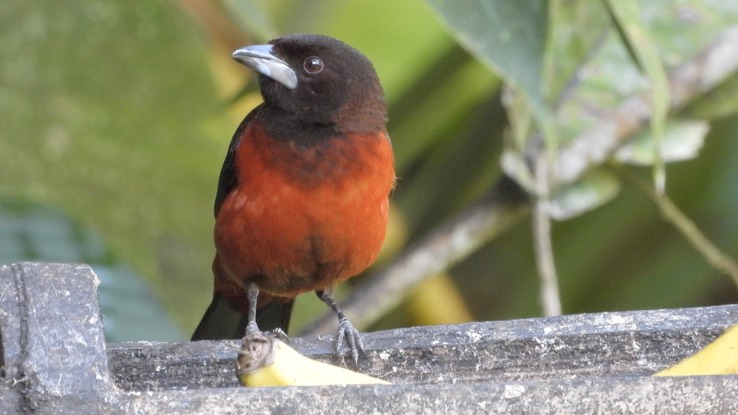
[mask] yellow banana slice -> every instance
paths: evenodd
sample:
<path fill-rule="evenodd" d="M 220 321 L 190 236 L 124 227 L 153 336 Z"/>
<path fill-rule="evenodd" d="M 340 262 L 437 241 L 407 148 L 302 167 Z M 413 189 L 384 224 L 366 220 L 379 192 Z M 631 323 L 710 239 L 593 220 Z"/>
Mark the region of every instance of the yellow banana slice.
<path fill-rule="evenodd" d="M 734 325 L 724 332 L 722 335 L 695 354 L 682 360 L 682 361 L 671 367 L 655 374 L 655 376 L 675 376 L 708 375 L 738 374 L 738 325 Z"/>
<path fill-rule="evenodd" d="M 236 364 L 236 373 L 240 383 L 244 386 L 256 387 L 277 386 L 344 385 L 351 384 L 389 384 L 389 382 L 343 368 L 313 360 L 301 354 L 274 336 L 265 335 L 260 333 L 246 335 L 242 340 L 242 347 L 239 352 Z"/>

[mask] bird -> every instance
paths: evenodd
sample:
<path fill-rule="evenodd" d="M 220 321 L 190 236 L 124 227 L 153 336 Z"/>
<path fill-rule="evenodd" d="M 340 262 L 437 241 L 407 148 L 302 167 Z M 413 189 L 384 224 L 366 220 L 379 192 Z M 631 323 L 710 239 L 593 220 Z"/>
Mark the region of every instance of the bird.
<path fill-rule="evenodd" d="M 294 297 L 312 291 L 333 310 L 339 320 L 335 348 L 339 356 L 346 347 L 356 363 L 364 348 L 360 334 L 342 312 L 332 295 L 334 286 L 366 270 L 377 257 L 385 236 L 389 211 L 389 199 L 396 183 L 393 149 L 387 130 L 388 113 L 383 90 L 374 66 L 364 54 L 336 38 L 315 34 L 293 34 L 273 39 L 266 44 L 243 47 L 233 52 L 232 58 L 258 73 L 258 84 L 263 100 L 242 121 L 233 135 L 219 176 L 214 208 L 214 240 L 216 251 L 212 267 L 214 278 L 213 298 L 191 340 L 240 338 L 246 333 L 265 331 L 287 331 Z"/>

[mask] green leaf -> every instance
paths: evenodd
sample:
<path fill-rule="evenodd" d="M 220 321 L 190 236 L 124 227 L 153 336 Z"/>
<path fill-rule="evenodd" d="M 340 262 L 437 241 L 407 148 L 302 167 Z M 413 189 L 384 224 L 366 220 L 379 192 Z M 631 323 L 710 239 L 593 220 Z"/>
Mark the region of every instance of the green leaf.
<path fill-rule="evenodd" d="M 578 87 L 571 91 L 571 98 L 563 102 L 557 113 L 559 145 L 563 145 L 587 130 L 595 127 L 610 116 L 612 110 L 629 96 L 648 93 L 650 85 L 647 75 L 640 71 L 615 31 L 611 30 L 603 43 L 593 50 L 588 62 L 577 72 Z M 683 2 L 667 2 L 650 0 L 639 2 L 643 18 L 663 60 L 668 67 L 679 65 L 699 52 L 726 28 L 738 22 L 738 2 L 722 2 L 718 0 L 687 0 Z M 738 90 L 733 90 L 727 82 L 714 91 L 715 96 L 698 99 L 699 105 L 690 106 L 682 117 L 687 118 L 717 118 L 731 113 L 731 106 L 738 102 L 734 97 Z M 565 37 L 580 30 L 553 22 L 552 36 L 556 44 L 567 45 Z M 554 45 L 558 50 L 546 51 L 553 54 L 557 62 L 571 60 L 565 48 Z M 569 9 L 570 14 L 582 15 L 581 20 L 592 19 L 582 12 L 574 13 Z M 568 16 L 559 12 L 553 9 L 556 16 Z M 601 2 L 587 2 L 592 7 Z M 612 27 L 608 21 L 601 26 Z M 550 81 L 554 86 L 557 77 Z M 596 32 L 590 29 L 595 38 Z M 574 39 L 567 43 L 578 42 Z M 561 67 L 568 66 L 560 62 Z"/>
<path fill-rule="evenodd" d="M 523 90 L 534 111 L 539 117 L 547 114 L 543 83 L 543 60 L 548 24 L 548 3 L 537 0 L 519 0 L 515 1 L 493 0 L 453 1 L 427 0 L 448 27 L 451 34 L 461 45 L 509 82 Z"/>
<path fill-rule="evenodd" d="M 655 143 L 654 152 L 654 178 L 656 190 L 660 193 L 664 192 L 666 176 L 664 162 L 661 158 L 661 154 L 657 149 L 662 147 L 662 135 L 669 107 L 670 94 L 667 76 L 657 46 L 654 42 L 642 18 L 637 0 L 610 0 L 607 4 L 625 36 L 630 50 L 634 52 L 643 69 L 652 82 L 650 94 L 652 106 L 651 128 Z"/>
<path fill-rule="evenodd" d="M 650 131 L 644 131 L 616 152 L 615 158 L 622 162 L 637 165 L 654 165 L 657 161 L 653 155 L 658 153 L 658 159 L 665 163 L 688 160 L 696 158 L 704 143 L 705 138 L 709 130 L 709 124 L 703 121 L 683 120 L 671 120 L 666 122 L 660 145 L 660 151 L 657 151 L 656 142 L 653 138 Z"/>
<path fill-rule="evenodd" d="M 548 2 L 533 0 L 508 1 L 502 0 L 481 0 L 458 2 L 438 0 L 428 0 L 447 26 L 452 36 L 465 48 L 504 79 L 513 89 L 517 103 L 512 105 L 508 115 L 513 133 L 513 143 L 507 143 L 516 151 L 522 154 L 528 146 L 525 142 L 535 135 L 529 133 L 532 118 L 541 134 L 549 158 L 555 158 L 557 143 L 554 119 L 546 92 L 544 76 L 544 56 L 549 26 Z M 536 189 L 536 194 L 547 194 L 549 189 Z"/>
<path fill-rule="evenodd" d="M 550 2 L 550 10 L 548 44 L 545 51 L 545 85 L 548 90 L 547 95 L 551 102 L 555 106 L 569 95 L 578 84 L 577 72 L 581 71 L 591 57 L 594 51 L 604 40 L 611 26 L 603 7 L 602 2 L 586 0 L 566 0 Z"/>
<path fill-rule="evenodd" d="M 452 2 L 440 0 L 429 0 L 429 4 L 435 9 L 449 28 L 451 33 L 463 46 L 488 66 L 525 90 L 533 101 L 543 105 L 541 82 L 543 52 L 545 43 L 547 23 L 547 3 L 534 0 L 527 0 L 511 2 L 505 1 L 485 1 L 479 0 L 460 2 Z"/>
<path fill-rule="evenodd" d="M 550 212 L 551 217 L 557 220 L 566 220 L 580 215 L 588 211 L 593 210 L 613 199 L 620 189 L 620 183 L 616 176 L 606 171 L 600 170 L 593 170 L 588 173 L 579 180 L 560 189 L 552 196 L 550 203 Z"/>
<path fill-rule="evenodd" d="M 667 67 L 675 66 L 699 53 L 706 45 L 710 43 L 726 29 L 731 26 L 735 25 L 738 20 L 738 2 L 718 0 L 687 0 L 673 1 L 649 0 L 638 2 L 642 17 L 649 30 L 650 35 L 657 44 L 662 60 Z"/>

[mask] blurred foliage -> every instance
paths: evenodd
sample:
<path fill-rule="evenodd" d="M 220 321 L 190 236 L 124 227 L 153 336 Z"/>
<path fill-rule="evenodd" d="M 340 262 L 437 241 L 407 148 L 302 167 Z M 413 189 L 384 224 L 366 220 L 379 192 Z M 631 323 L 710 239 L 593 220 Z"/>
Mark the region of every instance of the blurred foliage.
<path fill-rule="evenodd" d="M 375 0 L 260 0 L 113 2 L 98 0 L 75 2 L 7 0 L 0 10 L 0 46 L 6 58 L 0 68 L 0 197 L 53 206 L 104 239 L 111 260 L 146 278 L 158 298 L 188 334 L 211 298 L 212 207 L 217 175 L 231 135 L 239 121 L 260 99 L 253 87 L 253 74 L 229 60 L 231 49 L 285 33 L 314 32 L 338 37 L 365 53 L 376 65 L 390 104 L 390 131 L 397 157 L 398 189 L 393 197 L 397 238 L 410 242 L 479 197 L 501 174 L 500 160 L 503 150 L 514 161 L 506 171 L 524 184 L 528 136 L 544 122 L 555 129 L 557 147 L 596 124 L 625 96 L 650 89 L 649 72 L 644 72 L 631 51 L 637 40 L 620 34 L 602 2 L 568 0 L 500 2 L 405 1 Z M 554 245 L 565 312 L 706 305 L 738 300 L 730 280 L 713 269 L 660 215 L 652 203 L 634 187 L 623 181 L 616 195 L 611 184 L 603 186 L 613 201 L 554 226 Z M 738 121 L 735 76 L 666 122 L 682 117 L 696 118 L 710 124 L 701 152 L 689 161 L 667 165 L 667 193 L 718 246 L 734 256 L 738 253 L 738 194 L 735 190 Z M 521 224 L 449 271 L 476 320 L 538 316 L 537 284 L 529 225 Z M 638 3 L 639 29 L 648 34 L 666 71 L 695 54 L 729 26 L 738 23 L 738 6 L 717 0 L 682 0 L 668 3 L 652 0 Z M 377 327 L 417 323 L 399 309 Z M 38 252 L 18 259 L 59 260 L 59 255 Z M 61 251 L 77 241 L 56 242 Z M 442 299 L 427 305 L 443 310 Z M 635 170 L 648 178 L 650 167 Z M 62 260 L 88 261 L 83 255 Z M 473 7 L 495 6 L 481 13 Z M 135 275 L 121 278 L 135 284 Z"/>
<path fill-rule="evenodd" d="M 99 281 L 97 288 L 104 317 L 105 334 L 108 341 L 123 341 L 138 338 L 162 341 L 183 339 L 183 333 L 174 323 L 152 294 L 149 286 L 127 266 L 117 261 L 99 235 L 55 209 L 48 206 L 0 199 L 0 264 L 8 264 L 26 259 L 42 259 L 48 262 L 72 262 L 88 264 L 94 269 Z"/>
<path fill-rule="evenodd" d="M 0 42 L 6 61 L 0 68 L 0 122 L 3 126 L 0 192 L 5 197 L 53 205 L 103 236 L 114 256 L 148 278 L 165 306 L 182 322 L 193 320 L 199 312 L 192 304 L 206 302 L 196 293 L 207 291 L 211 250 L 207 235 L 211 234 L 211 199 L 223 150 L 215 137 L 227 137 L 230 130 L 209 76 L 205 44 L 189 20 L 170 3 L 15 1 L 7 1 L 0 12 Z M 44 256 L 26 259 L 50 259 Z"/>

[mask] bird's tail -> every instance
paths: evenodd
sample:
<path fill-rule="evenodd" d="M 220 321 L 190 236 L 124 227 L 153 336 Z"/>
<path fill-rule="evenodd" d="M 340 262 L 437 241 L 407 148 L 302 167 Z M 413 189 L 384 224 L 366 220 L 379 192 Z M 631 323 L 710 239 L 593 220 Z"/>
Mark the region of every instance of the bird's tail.
<path fill-rule="evenodd" d="M 212 301 L 190 339 L 200 340 L 241 339 L 245 334 L 245 330 L 248 323 L 248 316 L 238 312 L 228 304 L 228 302 L 217 294 L 215 294 Z M 287 333 L 294 300 L 283 302 L 273 300 L 257 310 L 257 325 L 261 331 L 269 331 L 279 328 Z"/>

